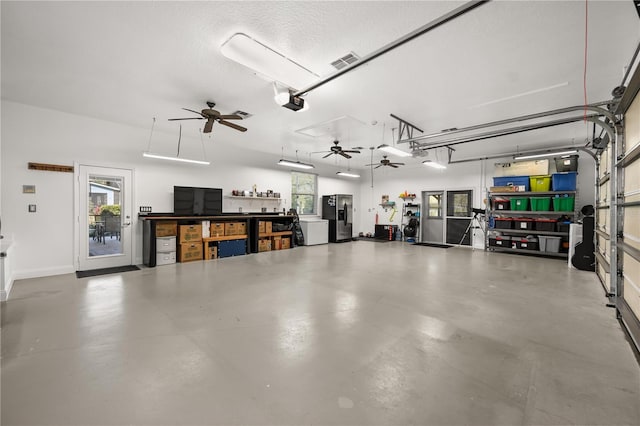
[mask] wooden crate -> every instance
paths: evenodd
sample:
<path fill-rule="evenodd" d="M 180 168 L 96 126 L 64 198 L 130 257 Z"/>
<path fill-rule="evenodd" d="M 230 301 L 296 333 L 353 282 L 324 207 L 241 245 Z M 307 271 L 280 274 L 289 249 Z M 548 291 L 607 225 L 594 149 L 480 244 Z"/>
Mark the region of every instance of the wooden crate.
<path fill-rule="evenodd" d="M 210 235 L 211 237 L 215 237 L 224 236 L 225 234 L 225 227 L 223 222 L 219 222 L 215 223 L 211 223 L 210 228 Z"/>
<path fill-rule="evenodd" d="M 274 236 L 272 240 L 272 249 L 275 250 L 281 250 L 282 248 L 282 238 L 279 236 Z"/>
<path fill-rule="evenodd" d="M 267 233 L 271 233 L 272 231 L 272 222 L 270 221 L 259 221 L 258 227 L 259 229 L 259 233 L 263 233 L 261 234 Z"/>
<path fill-rule="evenodd" d="M 228 223 L 224 223 L 225 231 L 225 235 L 229 236 L 234 235 L 242 235 L 238 233 L 240 228 L 241 223 L 235 222 L 226 222 Z M 245 232 L 246 230 L 246 224 L 245 226 Z"/>
<path fill-rule="evenodd" d="M 291 244 L 290 243 L 291 239 L 287 237 L 282 237 L 281 245 L 281 249 L 287 249 L 291 248 Z"/>
<path fill-rule="evenodd" d="M 258 244 L 258 251 L 261 252 L 267 251 L 271 251 L 271 239 L 264 238 L 266 239 L 259 239 Z"/>
<path fill-rule="evenodd" d="M 205 245 L 204 257 L 205 255 L 205 260 L 210 260 L 219 258 L 218 257 L 218 250 L 217 246 L 212 246 L 206 247 Z"/>
<path fill-rule="evenodd" d="M 177 236 L 177 221 L 162 221 L 161 223 L 159 220 L 156 224 L 156 237 Z"/>
<path fill-rule="evenodd" d="M 179 229 L 179 243 L 195 242 L 202 241 L 202 228 L 201 224 L 195 224 L 191 225 L 180 225 L 178 231 Z"/>
<path fill-rule="evenodd" d="M 178 247 L 178 262 L 185 262 L 203 260 L 203 242 L 189 242 L 187 243 L 181 243 Z"/>

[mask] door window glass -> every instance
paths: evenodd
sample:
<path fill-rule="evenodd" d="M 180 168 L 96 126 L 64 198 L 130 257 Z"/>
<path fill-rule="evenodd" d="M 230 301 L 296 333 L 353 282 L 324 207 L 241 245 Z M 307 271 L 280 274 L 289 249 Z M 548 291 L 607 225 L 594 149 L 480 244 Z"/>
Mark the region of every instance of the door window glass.
<path fill-rule="evenodd" d="M 428 218 L 442 218 L 442 194 L 432 194 L 428 196 Z"/>
<path fill-rule="evenodd" d="M 123 183 L 121 177 L 114 177 L 89 175 L 88 184 L 88 210 L 89 240 L 89 257 L 119 254 L 124 253 L 121 241 L 121 194 Z"/>

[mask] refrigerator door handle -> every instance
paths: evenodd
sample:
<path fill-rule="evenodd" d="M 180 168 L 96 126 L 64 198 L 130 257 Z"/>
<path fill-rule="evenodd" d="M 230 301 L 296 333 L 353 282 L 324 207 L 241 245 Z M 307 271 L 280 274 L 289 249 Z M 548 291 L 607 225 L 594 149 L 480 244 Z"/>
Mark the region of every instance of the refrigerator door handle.
<path fill-rule="evenodd" d="M 348 223 L 348 218 L 347 203 L 344 203 L 343 210 L 344 208 L 344 224 L 347 225 Z"/>

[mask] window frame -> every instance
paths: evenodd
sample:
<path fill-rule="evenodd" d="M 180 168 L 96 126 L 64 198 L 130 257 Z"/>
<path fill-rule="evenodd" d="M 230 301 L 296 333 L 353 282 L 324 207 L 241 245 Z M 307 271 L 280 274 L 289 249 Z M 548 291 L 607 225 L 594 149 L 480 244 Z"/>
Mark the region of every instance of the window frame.
<path fill-rule="evenodd" d="M 297 200 L 297 196 L 310 196 L 312 201 L 312 207 L 311 212 L 307 212 L 301 213 L 297 207 L 298 203 L 295 203 L 298 215 L 317 215 L 318 207 L 318 199 L 317 195 L 318 191 L 318 175 L 314 173 L 301 172 L 297 171 L 291 171 L 291 201 L 290 208 L 294 208 L 294 200 Z M 294 184 L 294 176 L 298 176 L 303 175 L 313 176 L 313 193 L 305 192 L 298 192 L 298 178 Z"/>

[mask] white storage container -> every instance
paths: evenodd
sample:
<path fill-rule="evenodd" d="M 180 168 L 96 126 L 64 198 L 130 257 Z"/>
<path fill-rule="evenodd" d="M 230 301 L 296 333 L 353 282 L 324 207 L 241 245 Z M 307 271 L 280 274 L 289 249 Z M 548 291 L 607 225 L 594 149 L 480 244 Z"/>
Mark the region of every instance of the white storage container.
<path fill-rule="evenodd" d="M 170 236 L 168 237 L 156 237 L 156 253 L 167 252 L 176 252 L 176 236 Z"/>
<path fill-rule="evenodd" d="M 160 252 L 156 253 L 156 265 L 158 266 L 172 264 L 176 263 L 176 252 L 174 251 L 172 252 Z"/>
<path fill-rule="evenodd" d="M 304 245 L 310 245 L 327 244 L 329 240 L 329 221 L 325 219 L 315 218 L 300 218 L 300 224 L 304 238 Z"/>

